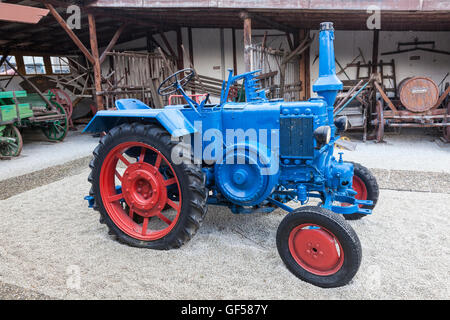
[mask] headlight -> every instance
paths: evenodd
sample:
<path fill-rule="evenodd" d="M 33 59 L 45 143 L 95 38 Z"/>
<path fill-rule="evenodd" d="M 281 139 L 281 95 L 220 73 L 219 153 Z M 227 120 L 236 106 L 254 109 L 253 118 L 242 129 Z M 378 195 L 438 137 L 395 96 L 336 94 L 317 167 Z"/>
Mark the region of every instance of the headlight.
<path fill-rule="evenodd" d="M 336 119 L 334 124 L 337 129 L 338 133 L 345 132 L 348 128 L 348 118 L 345 116 L 343 116 Z"/>
<path fill-rule="evenodd" d="M 314 131 L 314 136 L 319 145 L 324 145 L 329 143 L 331 139 L 331 128 L 328 126 L 321 126 Z"/>

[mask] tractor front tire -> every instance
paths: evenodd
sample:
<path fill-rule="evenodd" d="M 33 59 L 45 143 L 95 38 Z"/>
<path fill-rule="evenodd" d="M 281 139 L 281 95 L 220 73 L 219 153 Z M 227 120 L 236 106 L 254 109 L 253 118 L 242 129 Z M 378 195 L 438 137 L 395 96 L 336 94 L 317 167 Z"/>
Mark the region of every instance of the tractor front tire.
<path fill-rule="evenodd" d="M 207 210 L 207 192 L 204 175 L 200 168 L 190 161 L 174 162 L 171 155 L 180 154 L 180 142 L 171 140 L 170 134 L 162 128 L 153 124 L 132 123 L 124 124 L 114 128 L 101 139 L 99 145 L 94 151 L 94 157 L 90 164 L 92 170 L 88 180 L 92 185 L 90 194 L 94 199 L 94 209 L 100 212 L 100 222 L 106 224 L 111 235 L 115 235 L 118 241 L 136 247 L 163 250 L 179 248 L 193 237 L 201 225 Z"/>
<path fill-rule="evenodd" d="M 282 221 L 278 228 L 276 240 L 278 251 L 287 268 L 296 276 L 302 280 L 317 286 L 325 288 L 331 288 L 343 286 L 350 282 L 359 269 L 362 257 L 361 244 L 355 232 L 343 218 L 326 209 L 319 207 L 302 207 L 288 214 Z"/>
<path fill-rule="evenodd" d="M 360 200 L 369 200 L 373 201 L 373 205 L 369 206 L 360 206 L 365 209 L 369 209 L 373 210 L 377 203 L 379 196 L 379 187 L 376 179 L 369 169 L 365 167 L 358 163 L 354 163 L 354 170 L 353 187 L 357 194 L 355 197 Z M 343 215 L 346 220 L 358 220 L 366 216 L 365 214 L 360 214 L 357 213 L 353 214 L 347 214 Z"/>

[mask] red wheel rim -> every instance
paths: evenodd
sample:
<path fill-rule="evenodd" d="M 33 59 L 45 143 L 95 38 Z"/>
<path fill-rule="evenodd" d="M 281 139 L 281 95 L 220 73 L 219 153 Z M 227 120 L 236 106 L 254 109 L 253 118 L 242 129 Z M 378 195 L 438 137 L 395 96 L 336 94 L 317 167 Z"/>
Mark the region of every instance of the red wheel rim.
<path fill-rule="evenodd" d="M 368 193 L 367 188 L 365 184 L 362 179 L 355 175 L 354 174 L 352 185 L 353 191 L 354 189 L 357 193 L 355 196 L 356 199 L 361 200 L 367 200 L 368 198 Z M 347 203 L 343 203 L 340 205 L 346 207 L 351 205 Z M 359 205 L 360 209 L 363 205 Z"/>
<path fill-rule="evenodd" d="M 356 199 L 361 200 L 367 200 L 368 196 L 367 188 L 365 184 L 362 179 L 357 176 L 354 176 L 353 178 L 353 182 L 352 184 L 353 188 L 357 193 L 355 196 Z M 359 205 L 359 207 L 362 207 L 362 205 Z"/>
<path fill-rule="evenodd" d="M 332 275 L 339 271 L 343 264 L 344 260 L 344 252 L 340 243 L 336 237 L 330 232 L 324 228 L 314 224 L 302 224 L 291 231 L 288 242 L 290 252 L 295 261 L 305 270 L 313 274 L 321 276 L 327 276 Z"/>
<path fill-rule="evenodd" d="M 180 185 L 173 168 L 161 152 L 145 143 L 135 142 L 127 142 L 119 145 L 110 152 L 104 160 L 100 175 L 100 191 L 102 200 L 108 215 L 118 228 L 133 238 L 145 241 L 152 241 L 160 239 L 167 235 L 174 227 L 178 221 L 181 210 L 181 192 Z M 171 199 L 168 192 L 168 188 L 176 185 L 175 199 Z M 125 155 L 127 151 L 138 152 L 139 156 L 135 158 Z"/>

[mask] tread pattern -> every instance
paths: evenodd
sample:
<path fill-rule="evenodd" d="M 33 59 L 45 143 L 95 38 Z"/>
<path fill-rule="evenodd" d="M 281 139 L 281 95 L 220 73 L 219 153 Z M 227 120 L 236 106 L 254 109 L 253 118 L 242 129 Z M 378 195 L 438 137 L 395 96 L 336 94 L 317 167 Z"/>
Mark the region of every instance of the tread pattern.
<path fill-rule="evenodd" d="M 100 213 L 100 223 L 108 225 L 109 233 L 115 236 L 118 241 L 132 246 L 139 247 L 166 250 L 172 249 L 180 247 L 193 238 L 202 223 L 207 211 L 207 198 L 208 192 L 204 184 L 205 179 L 204 174 L 199 166 L 194 165 L 192 161 L 185 161 L 179 165 L 173 165 L 179 179 L 183 202 L 178 222 L 171 232 L 163 238 L 153 241 L 143 241 L 132 238 L 120 230 L 112 221 L 109 217 L 102 203 L 99 187 L 99 180 L 102 163 L 104 158 L 113 147 L 124 141 L 123 138 L 134 139 L 137 141 L 148 143 L 149 141 L 156 142 L 163 146 L 170 152 L 176 147 L 179 146 L 180 142 L 172 140 L 170 134 L 165 130 L 156 124 L 126 123 L 112 129 L 105 136 L 101 138 L 100 142 L 93 152 L 93 158 L 89 166 L 91 170 L 88 180 L 91 184 L 91 188 L 89 193 L 94 199 L 94 209 Z"/>

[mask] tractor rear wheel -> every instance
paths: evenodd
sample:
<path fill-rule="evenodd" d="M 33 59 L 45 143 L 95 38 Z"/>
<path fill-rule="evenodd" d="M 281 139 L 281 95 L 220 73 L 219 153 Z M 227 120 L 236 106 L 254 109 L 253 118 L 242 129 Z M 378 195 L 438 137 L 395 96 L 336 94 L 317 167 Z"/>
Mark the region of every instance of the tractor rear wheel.
<path fill-rule="evenodd" d="M 94 158 L 90 165 L 92 170 L 89 179 L 92 185 L 90 195 L 94 197 L 94 209 L 100 212 L 102 222 L 108 226 L 111 235 L 115 235 L 120 242 L 137 247 L 164 250 L 180 247 L 194 236 L 202 222 L 207 210 L 207 192 L 204 182 L 204 176 L 200 168 L 191 163 L 190 159 L 181 163 L 172 160 L 172 156 L 181 152 L 180 143 L 171 140 L 170 134 L 159 126 L 135 123 L 124 124 L 114 128 L 100 140 L 100 144 L 94 151 Z"/>
<path fill-rule="evenodd" d="M 354 165 L 353 189 L 357 192 L 356 199 L 361 200 L 369 200 L 373 201 L 373 205 L 369 206 L 359 206 L 365 209 L 374 209 L 377 203 L 379 196 L 379 187 L 375 176 L 371 173 L 369 169 L 365 167 L 358 163 L 353 163 Z M 346 220 L 358 220 L 366 216 L 365 214 L 348 214 L 344 215 Z"/>
<path fill-rule="evenodd" d="M 362 257 L 360 241 L 355 232 L 347 222 L 339 216 L 330 211 L 320 207 L 302 207 L 291 212 L 282 220 L 277 232 L 277 246 L 280 256 L 287 267 L 294 275 L 303 280 L 320 287 L 327 288 L 339 287 L 347 284 L 354 276 L 359 269 Z"/>

